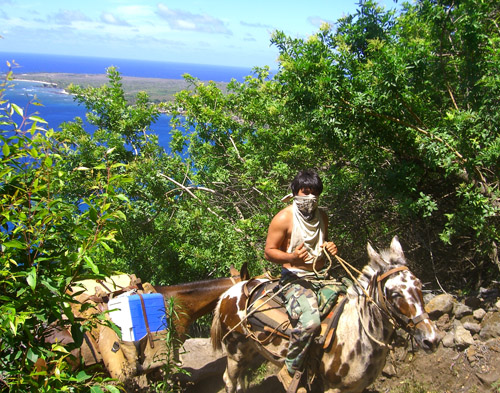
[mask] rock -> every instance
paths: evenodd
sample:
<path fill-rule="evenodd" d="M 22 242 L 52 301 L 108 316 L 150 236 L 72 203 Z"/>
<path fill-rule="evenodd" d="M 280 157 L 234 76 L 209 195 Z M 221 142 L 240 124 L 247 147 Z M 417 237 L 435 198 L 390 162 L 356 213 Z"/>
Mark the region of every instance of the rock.
<path fill-rule="evenodd" d="M 180 354 L 180 358 L 183 368 L 187 370 L 191 375 L 187 380 L 194 382 L 216 375 L 222 375 L 226 366 L 226 359 L 224 354 L 220 351 L 214 352 L 209 338 L 193 338 L 185 341 L 183 345 L 184 352 Z"/>
<path fill-rule="evenodd" d="M 480 308 L 473 310 L 473 316 L 477 321 L 481 321 L 484 317 L 486 315 L 486 311 L 484 309 Z"/>
<path fill-rule="evenodd" d="M 480 288 L 480 297 L 486 300 L 490 300 L 499 296 L 499 292 L 498 288 Z"/>
<path fill-rule="evenodd" d="M 454 333 L 454 341 L 455 345 L 459 348 L 462 348 L 467 347 L 474 344 L 474 341 L 472 336 L 471 333 L 462 326 L 457 326 Z"/>
<path fill-rule="evenodd" d="M 449 314 L 443 314 L 438 318 L 436 322 L 436 327 L 437 325 L 438 329 L 442 331 L 449 330 L 450 326 L 451 326 L 451 322 Z"/>
<path fill-rule="evenodd" d="M 446 335 L 442 338 L 441 342 L 444 347 L 449 348 L 453 347 L 454 345 L 454 334 L 449 332 L 445 334 Z"/>
<path fill-rule="evenodd" d="M 493 338 L 495 339 L 490 339 L 485 342 L 485 345 L 489 350 L 494 351 L 500 353 L 500 338 Z"/>
<path fill-rule="evenodd" d="M 475 362 L 476 360 L 477 350 L 475 346 L 473 345 L 472 345 L 467 349 L 466 354 L 468 360 L 471 364 Z"/>
<path fill-rule="evenodd" d="M 500 370 L 495 370 L 485 373 L 476 373 L 476 375 L 481 381 L 483 383 L 487 386 L 490 387 L 495 383 L 500 380 Z"/>
<path fill-rule="evenodd" d="M 477 321 L 474 317 L 473 315 L 468 315 L 464 317 L 459 321 L 463 324 L 468 323 L 477 323 Z"/>
<path fill-rule="evenodd" d="M 481 327 L 479 323 L 473 322 L 466 322 L 462 324 L 464 328 L 469 331 L 473 334 L 479 333 L 481 331 Z"/>
<path fill-rule="evenodd" d="M 449 314 L 453 309 L 454 299 L 451 295 L 447 294 L 442 294 L 436 296 L 432 299 L 427 304 L 425 308 L 430 317 L 435 320 L 444 314 Z"/>
<path fill-rule="evenodd" d="M 423 295 L 424 303 L 425 304 L 429 303 L 436 295 L 434 293 L 430 292 L 428 293 L 426 293 Z"/>
<path fill-rule="evenodd" d="M 460 319 L 466 316 L 474 314 L 472 308 L 462 303 L 458 302 L 456 302 L 453 308 L 453 312 L 456 318 Z"/>
<path fill-rule="evenodd" d="M 487 313 L 483 320 L 482 320 L 481 324 L 482 330 L 481 328 L 480 336 L 482 340 L 487 340 L 493 338 L 500 337 L 500 312 L 494 312 L 492 313 Z"/>
<path fill-rule="evenodd" d="M 382 374 L 385 376 L 389 377 L 393 377 L 397 375 L 397 373 L 395 367 L 392 363 L 393 362 L 387 362 L 382 371 Z"/>

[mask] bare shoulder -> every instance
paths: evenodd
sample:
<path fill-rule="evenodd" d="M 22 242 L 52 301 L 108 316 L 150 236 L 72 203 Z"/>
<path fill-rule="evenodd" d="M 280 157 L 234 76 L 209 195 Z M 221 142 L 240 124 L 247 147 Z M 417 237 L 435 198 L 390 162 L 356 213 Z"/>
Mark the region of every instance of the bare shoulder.
<path fill-rule="evenodd" d="M 290 224 L 293 217 L 292 206 L 290 205 L 283 209 L 275 215 L 271 222 L 271 225 L 275 227 L 288 227 Z"/>

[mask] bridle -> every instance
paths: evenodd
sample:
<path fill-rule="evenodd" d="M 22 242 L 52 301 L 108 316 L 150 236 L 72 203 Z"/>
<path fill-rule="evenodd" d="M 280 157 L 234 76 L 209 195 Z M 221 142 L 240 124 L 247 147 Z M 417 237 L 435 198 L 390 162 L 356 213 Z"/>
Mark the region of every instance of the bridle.
<path fill-rule="evenodd" d="M 409 270 L 407 266 L 399 266 L 388 271 L 381 275 L 377 276 L 377 290 L 378 298 L 380 301 L 380 307 L 393 322 L 393 325 L 401 328 L 411 335 L 415 332 L 416 325 L 426 319 L 429 319 L 429 315 L 425 312 L 410 318 L 403 314 L 387 300 L 387 298 L 384 292 L 383 281 L 399 271 Z"/>
<path fill-rule="evenodd" d="M 413 338 L 416 326 L 416 325 L 424 320 L 429 318 L 428 314 L 424 312 L 414 317 L 410 318 L 401 313 L 401 312 L 388 301 L 383 289 L 383 281 L 400 271 L 409 270 L 407 266 L 400 266 L 393 268 L 382 274 L 375 277 L 377 285 L 374 289 L 376 292 L 376 296 L 380 301 L 380 306 L 353 275 L 350 269 L 354 270 L 359 274 L 363 274 L 362 273 L 337 255 L 335 255 L 336 258 L 341 265 L 357 285 L 364 293 L 367 299 L 377 307 L 387 318 L 390 321 L 394 328 L 400 327 L 404 330 Z M 363 320 L 359 314 L 361 324 L 365 332 L 370 339 L 381 346 L 392 348 L 392 346 L 374 338 L 363 323 Z M 332 262 L 327 252 L 326 254 L 330 262 Z M 372 283 L 370 282 L 368 286 Z"/>

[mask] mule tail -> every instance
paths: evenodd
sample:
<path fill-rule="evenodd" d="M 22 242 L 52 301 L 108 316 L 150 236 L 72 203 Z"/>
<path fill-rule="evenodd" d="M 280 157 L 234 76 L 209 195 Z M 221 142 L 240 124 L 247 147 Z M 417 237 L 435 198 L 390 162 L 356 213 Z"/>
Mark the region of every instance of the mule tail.
<path fill-rule="evenodd" d="M 221 350 L 222 348 L 222 323 L 220 317 L 220 307 L 221 301 L 219 300 L 215 309 L 210 332 L 211 338 L 212 347 L 214 351 Z"/>

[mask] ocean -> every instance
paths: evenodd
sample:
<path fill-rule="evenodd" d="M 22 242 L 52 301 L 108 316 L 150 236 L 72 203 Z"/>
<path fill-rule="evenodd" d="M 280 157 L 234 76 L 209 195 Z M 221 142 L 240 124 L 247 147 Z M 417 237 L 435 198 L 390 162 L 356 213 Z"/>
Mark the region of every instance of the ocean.
<path fill-rule="evenodd" d="M 14 61 L 20 66 L 13 71 L 17 73 L 49 72 L 104 74 L 106 69 L 111 66 L 115 66 L 123 76 L 175 79 L 182 79 L 182 74 L 187 73 L 201 80 L 212 80 L 218 82 L 228 82 L 233 78 L 241 82 L 244 80 L 245 76 L 250 75 L 252 70 L 248 68 L 197 64 L 119 59 L 54 55 L 32 54 L 0 52 L 0 74 L 7 71 L 6 61 Z"/>
<path fill-rule="evenodd" d="M 166 62 L 162 62 L 88 57 L 11 53 L 0 53 L 0 74 L 5 74 L 8 70 L 6 63 L 15 61 L 19 66 L 13 69 L 14 74 L 44 72 L 104 74 L 107 67 L 116 66 L 123 76 L 127 76 L 174 79 L 182 79 L 182 75 L 187 73 L 201 80 L 210 80 L 224 82 L 228 82 L 233 78 L 239 81 L 243 81 L 246 75 L 251 75 L 251 69 L 234 67 Z M 86 109 L 74 101 L 71 95 L 65 94 L 62 90 L 44 86 L 44 84 L 28 81 L 16 81 L 5 93 L 5 98 L 25 109 L 30 114 L 36 113 L 48 122 L 48 127 L 58 129 L 61 123 L 73 120 L 76 116 L 85 120 Z M 152 132 L 158 135 L 160 145 L 169 151 L 170 133 L 169 116 L 161 115 L 157 122 L 151 126 Z M 29 103 L 36 98 L 43 106 L 35 106 Z M 89 131 L 93 131 L 88 124 Z"/>

